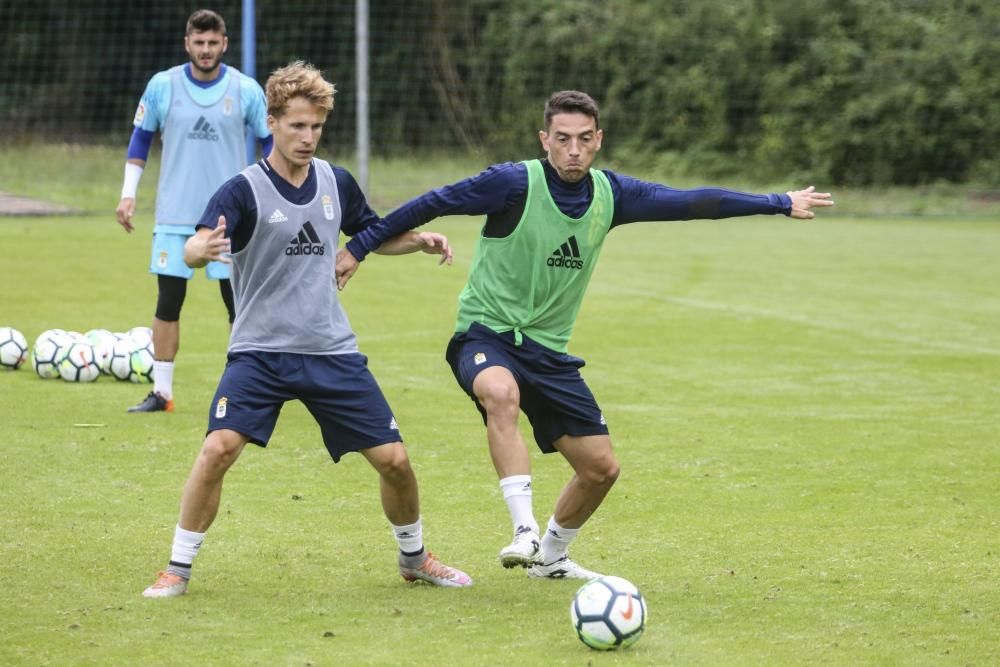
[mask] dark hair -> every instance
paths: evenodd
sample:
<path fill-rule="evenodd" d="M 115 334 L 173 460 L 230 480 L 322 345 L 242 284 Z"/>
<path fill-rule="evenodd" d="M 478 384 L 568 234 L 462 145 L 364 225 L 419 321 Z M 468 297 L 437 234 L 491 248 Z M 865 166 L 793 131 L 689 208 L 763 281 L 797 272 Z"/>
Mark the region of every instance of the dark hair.
<path fill-rule="evenodd" d="M 201 9 L 196 11 L 188 18 L 186 26 L 186 36 L 194 32 L 203 32 L 212 31 L 226 35 L 226 27 L 223 18 L 217 13 L 208 9 Z"/>
<path fill-rule="evenodd" d="M 548 130 L 554 115 L 561 113 L 582 113 L 594 119 L 596 127 L 600 128 L 599 109 L 597 104 L 592 97 L 585 93 L 573 90 L 566 90 L 553 93 L 546 103 L 544 114 L 544 130 Z"/>

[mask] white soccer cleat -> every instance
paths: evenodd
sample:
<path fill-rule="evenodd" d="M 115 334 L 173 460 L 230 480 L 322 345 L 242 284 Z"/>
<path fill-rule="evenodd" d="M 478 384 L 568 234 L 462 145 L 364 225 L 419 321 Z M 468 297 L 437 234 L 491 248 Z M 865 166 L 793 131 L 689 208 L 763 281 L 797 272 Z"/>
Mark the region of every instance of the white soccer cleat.
<path fill-rule="evenodd" d="M 552 579 L 575 579 L 588 580 L 601 577 L 604 575 L 585 569 L 566 555 L 549 564 L 538 563 L 531 567 L 527 571 L 529 577 Z"/>
<path fill-rule="evenodd" d="M 435 557 L 433 553 L 427 551 L 427 557 L 421 565 L 416 568 L 405 566 L 400 562 L 400 574 L 408 583 L 420 580 L 442 587 L 467 587 L 473 584 L 471 577 L 462 571 L 444 564 Z"/>
<path fill-rule="evenodd" d="M 519 526 L 511 544 L 501 550 L 499 554 L 500 562 L 504 568 L 525 567 L 541 563 L 543 558 L 539 536 L 536 532 L 525 526 Z"/>
<path fill-rule="evenodd" d="M 142 596 L 148 598 L 157 598 L 174 597 L 182 595 L 186 592 L 188 582 L 183 577 L 164 571 L 158 573 L 157 579 L 155 583 L 144 590 Z"/>

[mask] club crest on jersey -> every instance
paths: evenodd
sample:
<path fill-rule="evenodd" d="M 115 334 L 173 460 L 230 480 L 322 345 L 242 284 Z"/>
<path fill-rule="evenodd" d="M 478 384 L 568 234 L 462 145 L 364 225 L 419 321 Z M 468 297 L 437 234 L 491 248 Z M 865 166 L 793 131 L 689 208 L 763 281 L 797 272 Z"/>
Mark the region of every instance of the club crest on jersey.
<path fill-rule="evenodd" d="M 479 365 L 485 363 L 486 359 L 485 353 L 479 352 L 474 355 L 474 364 Z"/>
<path fill-rule="evenodd" d="M 334 211 L 331 197 L 324 194 L 321 199 L 324 213 L 326 220 L 334 220 Z"/>
<path fill-rule="evenodd" d="M 216 404 L 215 417 L 220 419 L 225 417 L 227 412 L 228 398 L 223 396 L 224 397 L 220 397 Z"/>
<path fill-rule="evenodd" d="M 134 125 L 141 125 L 145 115 L 145 110 L 144 103 L 140 102 L 136 110 L 134 118 Z"/>
<path fill-rule="evenodd" d="M 223 101 L 223 114 L 226 116 L 231 116 L 233 109 L 233 99 L 230 97 L 225 97 Z"/>
<path fill-rule="evenodd" d="M 157 263 L 159 268 L 166 268 L 168 264 L 168 251 L 161 251 L 159 254 Z"/>

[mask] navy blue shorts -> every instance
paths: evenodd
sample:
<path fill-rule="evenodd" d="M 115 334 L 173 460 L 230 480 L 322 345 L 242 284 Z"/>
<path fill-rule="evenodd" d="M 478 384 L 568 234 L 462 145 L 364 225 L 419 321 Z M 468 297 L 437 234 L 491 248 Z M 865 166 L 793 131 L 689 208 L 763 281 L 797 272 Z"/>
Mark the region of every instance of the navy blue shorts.
<path fill-rule="evenodd" d="M 553 351 L 523 335 L 520 347 L 515 344 L 513 331 L 500 334 L 474 322 L 467 332 L 455 334 L 448 345 L 446 358 L 459 384 L 477 406 L 485 423 L 487 414 L 475 397 L 472 388 L 475 377 L 484 369 L 494 366 L 504 367 L 511 372 L 519 387 L 521 409 L 529 419 L 537 445 L 543 453 L 554 453 L 553 443 L 563 436 L 608 435 L 609 431 L 598 404 L 579 371 L 585 364 L 583 359 L 567 354 Z"/>
<path fill-rule="evenodd" d="M 230 354 L 209 413 L 208 433 L 220 429 L 229 429 L 245 435 L 251 443 L 264 447 L 272 434 L 283 404 L 292 399 L 301 400 L 320 426 L 325 446 L 336 463 L 344 453 L 402 440 L 390 408 L 375 379 L 367 367 L 367 358 L 360 353 L 329 355 L 309 355 L 290 353 L 254 351 Z"/>

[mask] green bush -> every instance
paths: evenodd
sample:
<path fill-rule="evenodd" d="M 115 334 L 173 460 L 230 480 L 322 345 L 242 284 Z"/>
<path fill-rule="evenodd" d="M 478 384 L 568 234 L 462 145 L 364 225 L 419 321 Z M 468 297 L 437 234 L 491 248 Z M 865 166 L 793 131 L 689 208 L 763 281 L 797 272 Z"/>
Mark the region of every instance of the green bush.
<path fill-rule="evenodd" d="M 794 174 L 805 178 L 845 184 L 913 184 L 974 179 L 997 184 L 998 155 L 983 148 L 1000 144 L 1000 80 L 992 73 L 999 54 L 1000 9 L 995 3 L 810 0 L 702 0 L 697 3 L 652 3 L 636 0 L 597 3 L 586 0 L 519 0 L 469 3 L 465 19 L 454 24 L 467 32 L 457 40 L 476 47 L 462 67 L 466 84 L 451 93 L 479 112 L 467 114 L 464 135 L 477 137 L 493 158 L 512 159 L 539 148 L 535 137 L 545 96 L 556 89 L 577 88 L 590 92 L 602 105 L 607 154 L 620 160 L 666 163 L 683 172 L 702 175 L 751 174 L 765 179 Z"/>

